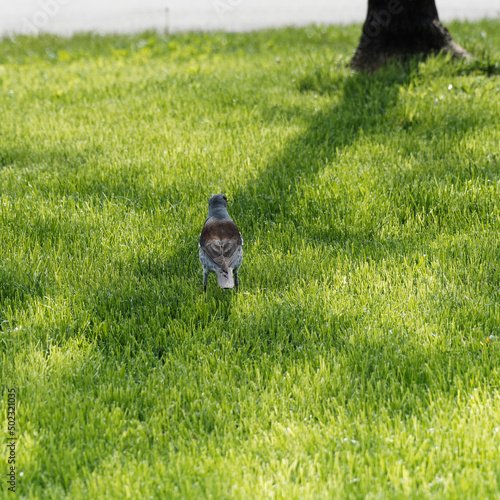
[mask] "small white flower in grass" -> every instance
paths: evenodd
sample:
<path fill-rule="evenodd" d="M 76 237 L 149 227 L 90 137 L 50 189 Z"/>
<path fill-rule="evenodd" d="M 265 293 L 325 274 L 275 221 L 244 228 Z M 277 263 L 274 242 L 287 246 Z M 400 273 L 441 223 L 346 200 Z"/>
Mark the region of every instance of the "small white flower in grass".
<path fill-rule="evenodd" d="M 450 90 L 454 87 L 452 86 L 454 85 L 450 84 L 449 83 L 448 90 Z"/>
<path fill-rule="evenodd" d="M 24 472 L 21 471 L 19 474 L 20 477 L 23 477 L 24 473 Z"/>

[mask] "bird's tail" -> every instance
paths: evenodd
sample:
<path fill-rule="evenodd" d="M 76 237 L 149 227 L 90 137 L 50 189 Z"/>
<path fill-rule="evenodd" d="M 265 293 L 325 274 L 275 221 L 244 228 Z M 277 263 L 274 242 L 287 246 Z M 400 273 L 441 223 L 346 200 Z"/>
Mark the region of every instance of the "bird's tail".
<path fill-rule="evenodd" d="M 219 269 L 216 270 L 217 277 L 219 286 L 224 289 L 234 288 L 233 268 L 228 268 L 226 271 Z"/>

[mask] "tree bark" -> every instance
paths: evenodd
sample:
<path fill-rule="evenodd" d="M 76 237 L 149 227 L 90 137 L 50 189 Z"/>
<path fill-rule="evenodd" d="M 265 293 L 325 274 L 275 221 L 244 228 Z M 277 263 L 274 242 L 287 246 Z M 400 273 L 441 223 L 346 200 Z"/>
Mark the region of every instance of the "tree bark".
<path fill-rule="evenodd" d="M 353 68 L 364 71 L 375 70 L 386 63 L 388 59 L 395 58 L 403 59 L 416 55 L 421 55 L 425 56 L 441 52 L 450 53 L 455 57 L 471 57 L 464 49 L 454 42 L 448 30 L 440 23 L 436 7 L 435 0 L 368 0 L 368 11 L 359 45 L 351 62 Z"/>

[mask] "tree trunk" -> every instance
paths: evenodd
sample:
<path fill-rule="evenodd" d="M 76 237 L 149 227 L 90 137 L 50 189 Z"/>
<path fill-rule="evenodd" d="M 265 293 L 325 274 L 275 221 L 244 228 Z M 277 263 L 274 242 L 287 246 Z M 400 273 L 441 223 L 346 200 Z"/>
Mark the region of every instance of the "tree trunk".
<path fill-rule="evenodd" d="M 368 11 L 359 45 L 351 62 L 352 67 L 359 70 L 375 70 L 386 63 L 389 58 L 405 58 L 419 54 L 425 56 L 442 52 L 451 53 L 455 57 L 471 57 L 464 49 L 454 42 L 449 32 L 439 21 L 435 0 L 368 0 Z"/>

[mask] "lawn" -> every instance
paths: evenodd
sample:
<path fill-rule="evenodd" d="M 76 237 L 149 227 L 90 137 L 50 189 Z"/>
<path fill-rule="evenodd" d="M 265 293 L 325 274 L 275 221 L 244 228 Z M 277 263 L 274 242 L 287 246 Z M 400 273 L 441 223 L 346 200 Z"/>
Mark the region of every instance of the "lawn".
<path fill-rule="evenodd" d="M 499 20 L 449 24 L 453 36 L 477 58 L 468 64 L 439 57 L 392 66 L 375 75 L 353 74 L 347 66 L 360 35 L 360 26 L 271 30 L 244 34 L 197 34 L 18 38 L 0 40 L 0 362 L 2 433 L 7 444 L 8 389 L 15 389 L 16 497 L 34 499 L 266 498 L 285 499 L 379 498 L 500 498 L 500 24 Z M 204 297 L 197 244 L 211 195 L 222 191 L 229 197 L 229 211 L 244 237 L 244 253 L 239 292 L 218 289 L 213 274 Z M 0 498 L 15 498 L 8 490 L 9 448 L 2 448 Z"/>

